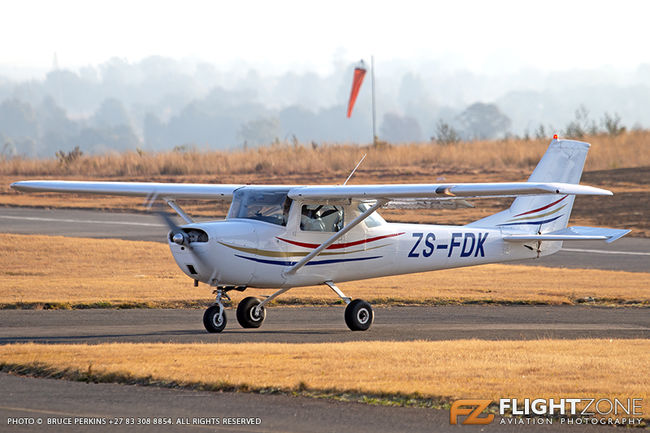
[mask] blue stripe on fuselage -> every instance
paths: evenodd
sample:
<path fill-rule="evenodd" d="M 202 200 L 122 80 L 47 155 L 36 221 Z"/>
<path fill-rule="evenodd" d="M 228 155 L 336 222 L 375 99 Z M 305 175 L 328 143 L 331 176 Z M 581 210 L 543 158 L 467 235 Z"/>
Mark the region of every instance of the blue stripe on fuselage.
<path fill-rule="evenodd" d="M 333 263 L 349 262 L 369 260 L 374 259 L 380 258 L 383 256 L 374 256 L 370 257 L 355 258 L 343 259 L 333 259 L 307 262 L 304 266 L 314 265 L 335 264 Z M 262 259 L 251 257 L 244 256 L 235 254 L 235 256 L 241 258 L 261 263 L 267 264 L 287 266 L 293 266 L 298 262 L 286 261 L 274 260 Z"/>

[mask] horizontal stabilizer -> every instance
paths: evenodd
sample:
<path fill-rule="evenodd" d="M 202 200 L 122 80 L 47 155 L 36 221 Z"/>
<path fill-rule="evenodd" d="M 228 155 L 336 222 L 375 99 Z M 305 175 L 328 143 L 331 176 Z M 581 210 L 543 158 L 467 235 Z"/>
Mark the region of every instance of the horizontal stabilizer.
<path fill-rule="evenodd" d="M 556 231 L 540 234 L 505 234 L 502 238 L 506 241 L 514 242 L 525 241 L 557 241 L 580 240 L 603 240 L 610 243 L 616 240 L 630 232 L 630 230 L 593 227 L 569 227 Z"/>

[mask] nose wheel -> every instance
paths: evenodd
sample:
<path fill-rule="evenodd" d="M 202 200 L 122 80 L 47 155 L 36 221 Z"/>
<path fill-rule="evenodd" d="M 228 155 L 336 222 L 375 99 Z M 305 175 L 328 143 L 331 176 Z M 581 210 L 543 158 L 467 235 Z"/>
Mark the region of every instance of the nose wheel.
<path fill-rule="evenodd" d="M 227 318 L 225 312 L 225 308 L 222 301 L 222 298 L 226 298 L 230 302 L 230 298 L 228 295 L 222 288 L 218 288 L 214 292 L 216 295 L 215 303 L 206 310 L 203 317 L 203 323 L 206 330 L 211 333 L 217 333 L 221 332 L 225 329 L 227 322 Z"/>
<path fill-rule="evenodd" d="M 209 307 L 205 312 L 203 318 L 203 323 L 206 330 L 211 333 L 217 333 L 222 332 L 225 327 L 226 327 L 227 321 L 223 305 L 216 304 Z"/>

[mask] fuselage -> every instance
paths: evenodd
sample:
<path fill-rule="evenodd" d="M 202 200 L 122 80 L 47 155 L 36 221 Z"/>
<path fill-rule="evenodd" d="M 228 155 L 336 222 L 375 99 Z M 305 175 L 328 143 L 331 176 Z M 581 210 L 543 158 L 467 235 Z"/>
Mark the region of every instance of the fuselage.
<path fill-rule="evenodd" d="M 531 258 L 553 253 L 560 249 L 562 242 L 546 242 L 541 252 L 521 244 L 503 241 L 500 229 L 459 226 L 388 223 L 377 217 L 374 224 L 361 223 L 293 274 L 286 273 L 289 268 L 335 233 L 301 230 L 299 204 L 294 203 L 285 226 L 253 219 L 231 218 L 222 221 L 188 224 L 184 230 L 198 230 L 207 234 L 202 241 L 193 242 L 188 246 L 179 245 L 169 240 L 171 251 L 178 265 L 189 277 L 212 285 L 269 288 L 295 287 L 321 284 L 327 281 L 341 282 L 401 274 L 421 272 Z M 356 207 L 352 204 L 344 206 L 346 222 L 355 215 Z"/>

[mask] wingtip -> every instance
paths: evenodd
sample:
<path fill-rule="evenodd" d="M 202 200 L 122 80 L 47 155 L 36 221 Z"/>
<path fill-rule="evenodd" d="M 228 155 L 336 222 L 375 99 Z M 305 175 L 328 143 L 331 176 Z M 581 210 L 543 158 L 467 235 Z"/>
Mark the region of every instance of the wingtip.
<path fill-rule="evenodd" d="M 612 191 L 601 188 L 586 185 L 572 184 L 553 184 L 553 188 L 556 194 L 588 195 L 594 195 L 609 196 L 614 195 Z"/>
<path fill-rule="evenodd" d="M 609 237 L 605 242 L 607 243 L 611 243 L 617 240 L 631 232 L 631 230 L 627 229 L 621 229 L 618 234 Z"/>
<path fill-rule="evenodd" d="M 592 191 L 592 195 L 599 195 L 608 196 L 612 196 L 615 194 L 611 191 L 606 189 L 594 187 L 590 187 Z"/>
<path fill-rule="evenodd" d="M 594 188 L 601 194 L 599 195 L 612 196 L 615 194 L 612 191 L 604 189 L 599 188 Z"/>

